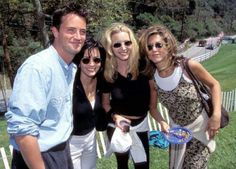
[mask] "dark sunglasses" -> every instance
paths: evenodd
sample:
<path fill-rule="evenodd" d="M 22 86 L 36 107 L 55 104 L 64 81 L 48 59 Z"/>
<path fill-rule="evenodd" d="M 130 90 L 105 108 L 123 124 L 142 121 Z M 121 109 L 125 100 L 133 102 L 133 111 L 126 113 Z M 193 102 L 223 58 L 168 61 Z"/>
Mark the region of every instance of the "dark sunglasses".
<path fill-rule="evenodd" d="M 101 61 L 101 58 L 97 57 L 91 57 L 93 58 L 88 57 L 82 58 L 82 60 L 81 60 L 83 64 L 89 64 L 92 59 L 94 63 L 97 64 L 101 63 L 102 59 Z"/>
<path fill-rule="evenodd" d="M 147 45 L 149 51 L 153 50 L 154 45 L 156 47 L 154 48 L 159 48 L 159 49 L 163 47 L 165 45 L 159 42 L 154 43 L 156 44 L 151 45 Z"/>
<path fill-rule="evenodd" d="M 125 41 L 125 42 L 120 42 L 122 43 L 118 42 L 113 44 L 113 47 L 115 48 L 119 48 L 123 45 L 121 44 L 124 43 L 124 45 L 127 47 L 131 45 L 133 43 L 130 41 Z"/>

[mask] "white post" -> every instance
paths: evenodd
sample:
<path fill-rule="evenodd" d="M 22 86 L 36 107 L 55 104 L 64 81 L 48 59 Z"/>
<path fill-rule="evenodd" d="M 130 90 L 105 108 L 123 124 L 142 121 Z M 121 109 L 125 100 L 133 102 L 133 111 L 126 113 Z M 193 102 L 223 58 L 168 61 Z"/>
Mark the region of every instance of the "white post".
<path fill-rule="evenodd" d="M 236 111 L 236 88 L 234 91 L 234 107 L 233 111 Z"/>
<path fill-rule="evenodd" d="M 5 153 L 4 147 L 1 147 L 0 149 L 3 161 L 5 168 L 6 169 L 10 169 L 7 156 L 6 155 L 6 151 Z"/>
<path fill-rule="evenodd" d="M 13 146 L 11 145 L 9 145 L 9 148 L 11 156 L 13 155 Z"/>
<path fill-rule="evenodd" d="M 149 131 L 152 131 L 153 129 L 151 123 L 151 117 L 149 112 L 148 117 L 148 121 Z"/>
<path fill-rule="evenodd" d="M 97 138 L 96 140 L 97 152 L 98 158 L 101 159 L 101 154 L 100 149 Z"/>
<path fill-rule="evenodd" d="M 106 153 L 106 148 L 104 138 L 103 132 L 98 132 L 100 137 L 100 139 L 102 146 L 104 154 Z"/>

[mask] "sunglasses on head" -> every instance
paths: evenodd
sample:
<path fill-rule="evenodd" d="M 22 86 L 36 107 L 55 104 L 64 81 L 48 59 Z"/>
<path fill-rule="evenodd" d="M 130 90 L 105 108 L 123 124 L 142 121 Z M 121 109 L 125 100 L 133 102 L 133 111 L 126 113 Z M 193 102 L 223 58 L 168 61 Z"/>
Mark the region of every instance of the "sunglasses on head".
<path fill-rule="evenodd" d="M 101 58 L 97 57 L 84 57 L 86 58 L 82 58 L 82 60 L 81 60 L 83 64 L 89 64 L 92 59 L 94 63 L 97 64 L 101 63 Z"/>
<path fill-rule="evenodd" d="M 124 41 L 124 42 L 118 42 L 113 44 L 113 47 L 116 48 L 120 48 L 122 45 L 122 43 L 125 43 L 123 44 L 127 47 L 131 45 L 133 43 L 130 41 Z"/>
<path fill-rule="evenodd" d="M 156 44 L 150 45 L 147 46 L 149 51 L 153 50 L 154 45 L 156 47 L 154 48 L 159 48 L 159 49 L 163 47 L 165 45 L 162 43 L 158 42 L 154 43 Z"/>

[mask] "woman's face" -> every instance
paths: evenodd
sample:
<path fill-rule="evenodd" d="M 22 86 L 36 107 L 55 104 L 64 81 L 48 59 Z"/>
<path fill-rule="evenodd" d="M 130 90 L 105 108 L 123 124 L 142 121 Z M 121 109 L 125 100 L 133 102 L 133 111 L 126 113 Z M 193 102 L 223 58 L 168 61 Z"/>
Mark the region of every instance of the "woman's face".
<path fill-rule="evenodd" d="M 148 58 L 155 64 L 159 64 L 157 63 L 168 61 L 168 51 L 166 45 L 166 44 L 163 40 L 161 36 L 157 34 L 153 34 L 155 35 L 151 35 L 148 39 L 147 43 L 148 49 Z"/>
<path fill-rule="evenodd" d="M 112 50 L 117 60 L 122 61 L 127 61 L 129 58 L 132 48 L 132 43 L 130 39 L 129 34 L 125 32 L 120 32 L 115 34 L 111 36 L 112 44 Z"/>
<path fill-rule="evenodd" d="M 81 71 L 81 75 L 84 75 L 88 77 L 92 78 L 96 75 L 99 70 L 101 66 L 101 58 L 100 53 L 98 49 L 99 48 L 94 48 L 90 50 L 90 53 L 86 48 L 84 55 L 85 56 L 81 59 L 80 64 Z"/>

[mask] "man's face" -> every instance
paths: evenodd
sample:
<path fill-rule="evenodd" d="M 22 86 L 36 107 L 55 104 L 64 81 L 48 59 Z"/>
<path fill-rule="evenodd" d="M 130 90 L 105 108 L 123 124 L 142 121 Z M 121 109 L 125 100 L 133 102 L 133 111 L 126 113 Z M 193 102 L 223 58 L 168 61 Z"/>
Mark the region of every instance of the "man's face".
<path fill-rule="evenodd" d="M 67 57 L 71 57 L 72 60 L 74 56 L 74 55 L 78 53 L 81 49 L 83 45 L 86 38 L 86 22 L 84 18 L 72 13 L 73 14 L 68 14 L 62 17 L 62 21 L 59 30 L 57 28 L 53 27 L 52 30 L 53 33 L 55 38 L 53 43 L 55 47 L 58 51 L 62 58 L 63 57 L 65 59 L 70 59 Z"/>

